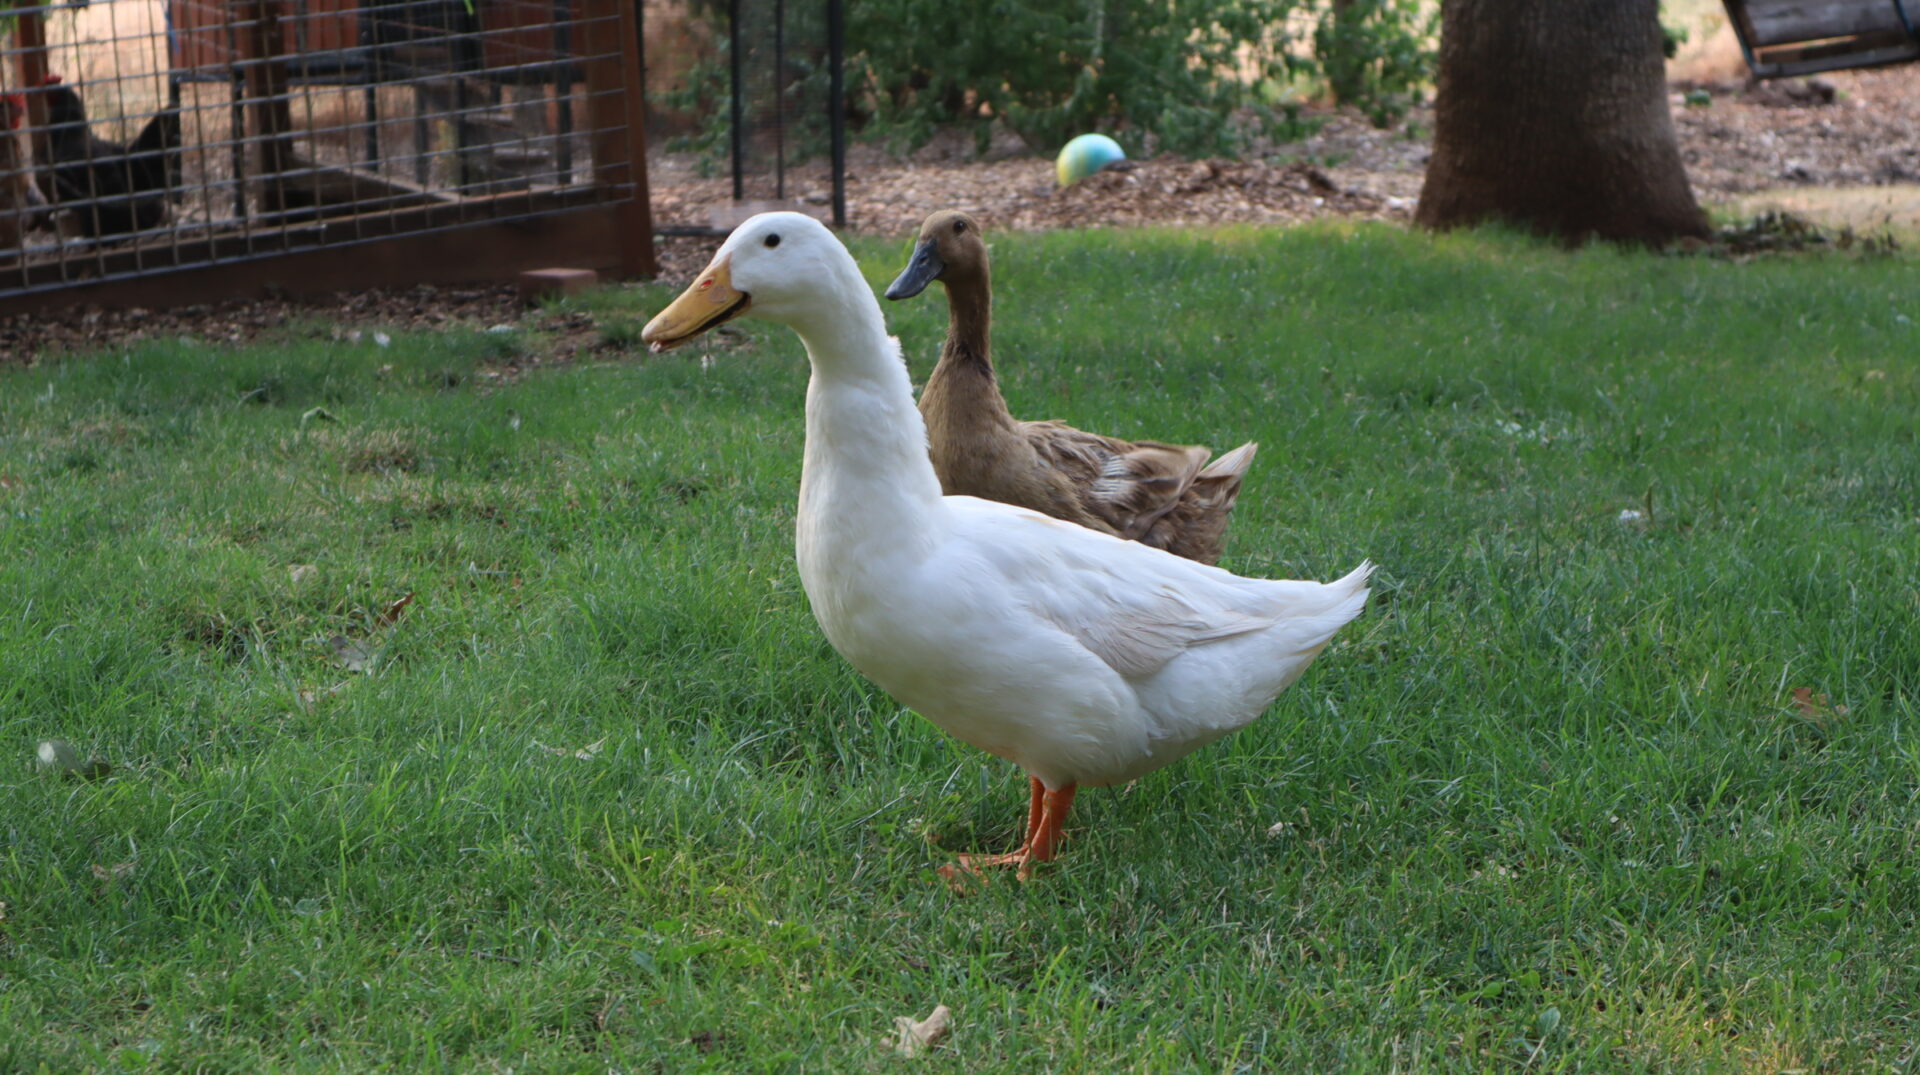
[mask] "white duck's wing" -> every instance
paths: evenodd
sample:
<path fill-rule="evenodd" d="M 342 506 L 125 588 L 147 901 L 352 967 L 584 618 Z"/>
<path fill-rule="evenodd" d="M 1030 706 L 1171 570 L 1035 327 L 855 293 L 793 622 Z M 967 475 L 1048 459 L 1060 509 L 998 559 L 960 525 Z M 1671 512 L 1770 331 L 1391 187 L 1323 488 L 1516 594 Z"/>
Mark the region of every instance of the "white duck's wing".
<path fill-rule="evenodd" d="M 1120 674 L 1134 681 L 1154 676 L 1180 655 L 1211 643 L 1266 631 L 1292 618 L 1332 620 L 1326 635 L 1353 616 L 1365 596 L 1365 568 L 1340 584 L 1251 579 L 1009 505 L 963 497 L 947 497 L 959 538 L 972 548 L 1026 610 L 1068 634 Z"/>

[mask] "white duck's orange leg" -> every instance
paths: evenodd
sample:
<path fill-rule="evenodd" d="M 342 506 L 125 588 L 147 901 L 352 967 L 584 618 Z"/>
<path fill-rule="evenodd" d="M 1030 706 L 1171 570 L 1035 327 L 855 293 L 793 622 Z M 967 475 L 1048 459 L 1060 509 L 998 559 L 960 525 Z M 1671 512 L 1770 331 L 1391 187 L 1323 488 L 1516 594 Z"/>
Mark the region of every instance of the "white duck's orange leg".
<path fill-rule="evenodd" d="M 1011 866 L 1018 867 L 1017 878 L 1022 881 L 1030 879 L 1032 863 L 1051 861 L 1064 834 L 1064 824 L 1077 790 L 1072 783 L 1059 790 L 1049 790 L 1037 779 L 1031 778 L 1031 796 L 1026 841 L 1015 852 L 990 855 L 964 854 L 959 856 L 958 867 L 944 866 L 938 871 L 950 881 L 956 880 L 960 871 L 979 876 L 984 869 Z"/>
<path fill-rule="evenodd" d="M 1036 778 L 1030 777 L 1030 806 L 1025 839 L 1018 849 L 1010 853 L 989 855 L 979 854 L 963 854 L 959 856 L 959 864 L 964 869 L 975 872 L 981 869 L 1025 864 L 1036 835 L 1042 827 L 1044 798 L 1047 793 L 1043 784 Z"/>
<path fill-rule="evenodd" d="M 1051 862 L 1059 843 L 1064 837 L 1064 824 L 1077 790 L 1077 785 L 1069 784 L 1062 789 L 1046 791 L 1043 798 L 1042 820 L 1039 830 L 1030 838 L 1027 861 L 1022 863 L 1016 877 L 1023 882 L 1030 878 L 1032 862 Z"/>

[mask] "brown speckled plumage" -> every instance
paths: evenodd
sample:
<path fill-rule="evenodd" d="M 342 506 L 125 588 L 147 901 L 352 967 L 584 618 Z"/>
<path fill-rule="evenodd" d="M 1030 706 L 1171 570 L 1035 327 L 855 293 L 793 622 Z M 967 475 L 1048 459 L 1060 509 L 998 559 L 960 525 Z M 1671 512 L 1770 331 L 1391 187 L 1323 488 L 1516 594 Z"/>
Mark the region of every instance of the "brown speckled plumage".
<path fill-rule="evenodd" d="M 988 254 L 977 225 L 963 213 L 945 210 L 928 218 L 921 231 L 920 246 L 930 245 L 949 299 L 949 335 L 918 404 L 928 429 L 932 460 L 944 491 L 1018 505 L 1210 564 L 1221 554 L 1225 529 L 1256 445 L 1248 443 L 1208 465 L 1208 448 L 1145 441 L 1131 442 L 1082 431 L 1056 421 L 1019 421 L 1012 416 L 997 384 L 989 352 L 991 292 Z"/>

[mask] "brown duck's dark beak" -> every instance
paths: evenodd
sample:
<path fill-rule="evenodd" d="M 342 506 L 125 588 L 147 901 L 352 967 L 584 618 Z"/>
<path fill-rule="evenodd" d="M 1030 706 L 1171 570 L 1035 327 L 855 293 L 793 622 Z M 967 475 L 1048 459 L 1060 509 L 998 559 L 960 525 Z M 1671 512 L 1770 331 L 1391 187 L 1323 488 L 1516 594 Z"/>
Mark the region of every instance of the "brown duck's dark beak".
<path fill-rule="evenodd" d="M 730 253 L 711 264 L 694 283 L 649 322 L 642 331 L 641 337 L 654 353 L 662 352 L 696 337 L 710 329 L 745 312 L 750 307 L 750 296 L 734 288 L 730 282 Z"/>
<path fill-rule="evenodd" d="M 891 300 L 900 300 L 916 296 L 944 271 L 946 266 L 936 251 L 934 241 L 929 238 L 920 240 L 908 265 L 886 291 L 884 296 Z"/>

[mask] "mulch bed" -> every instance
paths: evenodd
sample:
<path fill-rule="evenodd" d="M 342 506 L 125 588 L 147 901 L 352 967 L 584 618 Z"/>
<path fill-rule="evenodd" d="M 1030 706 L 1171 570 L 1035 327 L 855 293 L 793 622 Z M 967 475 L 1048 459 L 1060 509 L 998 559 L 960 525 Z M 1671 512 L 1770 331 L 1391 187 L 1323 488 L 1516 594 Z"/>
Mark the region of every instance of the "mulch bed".
<path fill-rule="evenodd" d="M 1257 145 L 1244 159 L 1191 161 L 1167 156 L 1134 161 L 1063 190 L 1054 188 L 1052 161 L 1030 156 L 970 160 L 971 148 L 944 139 L 905 159 L 857 146 L 849 163 L 848 196 L 850 223 L 857 232 L 907 237 L 928 211 L 950 207 L 966 208 L 992 230 L 1195 225 L 1240 222 L 1290 224 L 1325 217 L 1407 220 L 1413 210 L 1428 154 L 1432 112 L 1418 108 L 1399 127 L 1379 131 L 1351 112 L 1321 112 L 1316 133 L 1297 143 Z M 1710 202 L 1780 186 L 1877 185 L 1920 182 L 1920 65 L 1830 74 L 1818 80 L 1753 85 L 1677 83 L 1672 86 L 1673 116 L 1685 163 L 1700 199 Z M 580 316 L 520 308 L 511 288 L 419 288 L 357 292 L 306 300 L 231 302 L 167 311 L 79 309 L 47 317 L 0 319 L 0 361 L 31 362 L 41 355 L 116 347 L 142 338 L 180 336 L 215 342 L 241 343 L 288 332 L 288 322 L 324 320 L 333 325 L 413 329 L 508 323 L 543 332 L 556 342 L 547 358 L 561 360 L 587 345 Z M 701 178 L 684 158 L 658 157 L 653 164 L 655 220 L 662 225 L 705 226 L 730 189 L 722 179 Z M 663 281 L 685 281 L 703 265 L 717 239 L 667 236 L 659 245 Z M 816 207 L 826 200 L 826 180 L 817 168 L 790 173 L 791 191 Z"/>

